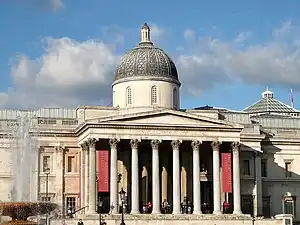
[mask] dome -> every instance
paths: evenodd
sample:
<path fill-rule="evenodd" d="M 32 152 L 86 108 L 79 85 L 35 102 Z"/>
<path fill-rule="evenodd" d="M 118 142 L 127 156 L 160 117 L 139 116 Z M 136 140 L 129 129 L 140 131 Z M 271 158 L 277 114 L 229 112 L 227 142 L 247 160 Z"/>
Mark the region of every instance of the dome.
<path fill-rule="evenodd" d="M 119 65 L 116 70 L 115 79 L 114 83 L 118 83 L 123 81 L 147 79 L 154 80 L 161 80 L 170 81 L 174 83 L 180 84 L 176 67 L 174 63 L 170 57 L 161 49 L 153 45 L 150 39 L 150 30 L 149 26 L 145 23 L 141 30 L 141 40 L 138 46 L 134 48 L 128 52 L 122 57 Z"/>

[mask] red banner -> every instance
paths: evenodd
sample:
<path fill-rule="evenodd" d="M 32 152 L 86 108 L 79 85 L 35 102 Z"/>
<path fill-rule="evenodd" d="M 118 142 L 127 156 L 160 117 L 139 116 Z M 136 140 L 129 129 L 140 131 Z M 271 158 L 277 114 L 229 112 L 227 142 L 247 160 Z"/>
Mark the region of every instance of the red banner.
<path fill-rule="evenodd" d="M 98 152 L 97 150 L 98 156 L 98 191 L 101 192 L 109 192 L 109 151 L 107 150 L 99 150 Z"/>
<path fill-rule="evenodd" d="M 231 153 L 221 153 L 222 159 L 222 191 L 225 193 L 232 193 L 232 157 Z"/>

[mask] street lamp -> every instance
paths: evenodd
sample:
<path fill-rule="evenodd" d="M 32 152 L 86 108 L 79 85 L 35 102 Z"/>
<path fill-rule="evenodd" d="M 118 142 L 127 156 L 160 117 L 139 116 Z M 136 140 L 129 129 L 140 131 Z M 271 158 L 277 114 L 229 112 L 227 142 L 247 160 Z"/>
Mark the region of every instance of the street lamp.
<path fill-rule="evenodd" d="M 99 198 L 98 207 L 99 205 L 99 225 L 100 225 L 104 224 L 102 222 L 102 213 L 101 215 L 102 211 L 102 207 L 104 202 L 102 198 Z"/>
<path fill-rule="evenodd" d="M 126 195 L 125 197 L 126 192 L 123 190 L 123 187 L 120 192 L 119 192 L 121 200 L 122 205 L 121 209 L 122 207 L 122 216 L 120 225 L 126 225 L 124 221 L 124 208 Z"/>
<path fill-rule="evenodd" d="M 48 184 L 49 178 L 50 170 L 48 167 L 44 169 L 44 173 L 46 174 L 46 200 L 48 203 Z M 46 213 L 46 225 L 48 225 L 48 213 Z"/>

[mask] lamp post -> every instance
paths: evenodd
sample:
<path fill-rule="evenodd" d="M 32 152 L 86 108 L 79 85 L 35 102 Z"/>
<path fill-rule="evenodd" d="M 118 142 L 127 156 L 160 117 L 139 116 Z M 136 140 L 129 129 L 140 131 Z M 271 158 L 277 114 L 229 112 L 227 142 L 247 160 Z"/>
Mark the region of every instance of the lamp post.
<path fill-rule="evenodd" d="M 119 192 L 121 200 L 122 206 L 121 204 L 122 212 L 121 210 L 122 216 L 120 225 L 126 225 L 124 221 L 124 208 L 126 195 L 125 197 L 126 192 L 123 190 L 123 187 L 120 192 Z"/>
<path fill-rule="evenodd" d="M 102 222 L 102 210 L 103 202 L 104 202 L 102 198 L 99 198 L 98 206 L 99 208 L 99 225 L 100 225 L 104 224 Z"/>
<path fill-rule="evenodd" d="M 46 175 L 46 200 L 48 203 L 48 184 L 49 178 L 50 170 L 47 166 L 47 168 L 45 168 L 44 172 Z M 46 215 L 46 225 L 48 225 L 48 212 Z"/>

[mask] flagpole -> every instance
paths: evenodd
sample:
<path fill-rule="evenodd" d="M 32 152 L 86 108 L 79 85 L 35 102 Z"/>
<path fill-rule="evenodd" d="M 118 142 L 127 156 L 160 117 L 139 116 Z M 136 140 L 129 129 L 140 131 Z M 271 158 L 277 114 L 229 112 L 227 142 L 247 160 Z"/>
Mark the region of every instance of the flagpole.
<path fill-rule="evenodd" d="M 290 92 L 291 90 L 290 95 L 291 107 L 294 108 L 294 104 L 293 91 L 291 87 Z"/>

